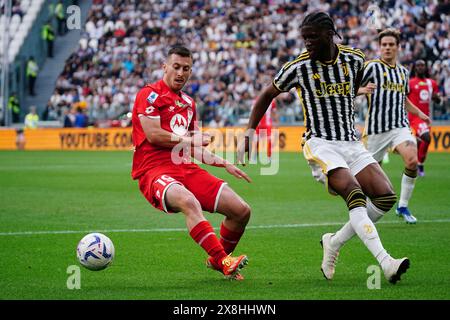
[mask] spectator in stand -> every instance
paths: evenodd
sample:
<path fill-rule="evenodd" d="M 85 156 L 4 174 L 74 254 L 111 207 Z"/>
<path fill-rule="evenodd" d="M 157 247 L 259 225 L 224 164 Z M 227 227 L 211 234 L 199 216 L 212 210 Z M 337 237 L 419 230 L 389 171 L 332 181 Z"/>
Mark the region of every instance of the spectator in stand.
<path fill-rule="evenodd" d="M 75 121 L 75 115 L 73 111 L 75 109 L 64 108 L 63 127 L 65 128 L 69 128 L 74 127 Z"/>
<path fill-rule="evenodd" d="M 77 111 L 75 116 L 74 127 L 80 128 L 84 128 L 88 126 L 88 117 L 85 112 L 85 109 L 84 109 L 78 106 Z"/>
<path fill-rule="evenodd" d="M 94 1 L 87 19 L 85 31 L 79 47 L 67 60 L 65 68 L 57 82 L 57 89 L 76 89 L 82 100 L 89 101 L 89 114 L 96 120 L 116 119 L 124 111 L 130 111 L 138 89 L 162 77 L 160 66 L 164 59 L 164 50 L 178 41 L 181 34 L 194 53 L 195 68 L 190 81 L 186 86 L 186 91 L 196 99 L 204 123 L 211 121 L 215 114 L 204 110 L 212 109 L 219 112 L 225 122 L 235 124 L 241 118 L 248 117 L 251 107 L 246 96 L 252 97 L 267 83 L 264 74 L 299 55 L 304 46 L 299 34 L 299 23 L 306 14 L 315 10 L 328 11 L 341 31 L 343 44 L 361 48 L 369 61 L 377 55 L 376 29 L 370 29 L 368 12 L 369 2 L 317 0 L 306 4 L 259 0 L 249 3 L 242 3 L 236 0 L 216 2 L 208 1 L 157 2 L 124 0 Z M 379 2 L 379 25 L 383 28 L 388 26 L 399 29 L 402 35 L 399 62 L 408 67 L 419 59 L 430 61 L 433 78 L 437 80 L 439 87 L 444 88 L 448 77 L 441 66 L 449 61 L 449 36 L 450 16 L 445 14 L 445 6 L 431 2 L 420 2 L 415 6 L 406 1 Z M 295 117 L 291 116 L 292 110 L 280 100 L 279 115 L 289 115 L 279 119 L 301 121 L 297 115 L 303 113 L 295 111 Z M 289 104 L 299 105 L 297 101 Z"/>
<path fill-rule="evenodd" d="M 30 106 L 29 113 L 25 116 L 25 120 L 24 125 L 25 123 L 25 128 L 32 129 L 36 129 L 38 126 L 39 117 L 36 111 L 36 106 L 32 105 L 34 106 Z"/>

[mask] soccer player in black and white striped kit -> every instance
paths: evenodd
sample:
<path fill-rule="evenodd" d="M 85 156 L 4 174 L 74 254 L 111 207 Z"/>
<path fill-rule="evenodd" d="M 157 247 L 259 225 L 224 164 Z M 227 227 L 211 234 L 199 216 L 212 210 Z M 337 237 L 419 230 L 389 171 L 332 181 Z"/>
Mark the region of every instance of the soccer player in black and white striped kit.
<path fill-rule="evenodd" d="M 378 38 L 380 49 L 380 59 L 370 60 L 365 65 L 364 74 L 358 94 L 366 94 L 369 107 L 363 136 L 363 140 L 368 150 L 378 162 L 381 162 L 386 153 L 391 150 L 401 155 L 404 162 L 405 168 L 402 176 L 400 196 L 397 209 L 397 214 L 403 217 L 406 222 L 413 225 L 418 221 L 409 211 L 408 204 L 413 192 L 417 175 L 418 164 L 416 140 L 411 131 L 406 110 L 416 115 L 430 125 L 431 121 L 428 116 L 410 102 L 407 98 L 409 91 L 409 70 L 397 62 L 397 56 L 399 48 L 400 34 L 396 29 L 387 29 L 379 33 Z"/>
<path fill-rule="evenodd" d="M 301 34 L 307 49 L 294 60 L 285 64 L 274 78 L 273 83 L 266 87 L 259 96 L 251 113 L 245 142 L 240 142 L 238 148 L 238 162 L 245 163 L 244 156 L 248 150 L 253 132 L 272 100 L 281 93 L 296 88 L 305 114 L 306 133 L 303 139 L 303 153 L 316 179 L 328 185 L 329 191 L 342 197 L 346 202 L 349 212 L 350 221 L 336 233 L 327 233 L 322 236 L 323 258 L 321 269 L 326 279 L 331 280 L 334 276 L 337 257 L 343 244 L 357 234 L 382 267 L 385 277 L 392 283 L 396 283 L 409 266 L 409 258 L 394 259 L 384 249 L 374 223 L 396 203 L 396 196 L 390 182 L 377 162 L 356 137 L 354 118 L 354 100 L 363 75 L 364 55 L 360 50 L 335 44 L 333 38 L 337 33 L 332 19 L 325 12 L 315 12 L 306 16 L 301 26 Z"/>

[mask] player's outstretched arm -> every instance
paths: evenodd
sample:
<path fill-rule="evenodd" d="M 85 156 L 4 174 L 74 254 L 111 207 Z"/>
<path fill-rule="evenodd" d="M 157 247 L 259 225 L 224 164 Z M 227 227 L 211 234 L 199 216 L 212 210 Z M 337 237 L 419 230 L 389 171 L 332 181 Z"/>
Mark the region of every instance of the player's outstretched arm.
<path fill-rule="evenodd" d="M 148 141 L 153 144 L 163 147 L 171 148 L 179 144 L 184 144 L 194 146 L 207 146 L 211 141 L 211 136 L 199 133 L 191 136 L 181 136 L 163 129 L 161 127 L 160 123 L 160 119 L 153 119 L 143 116 L 139 118 L 142 126 L 142 127 Z"/>
<path fill-rule="evenodd" d="M 408 112 L 409 112 L 414 115 L 416 115 L 421 119 L 427 123 L 429 125 L 431 125 L 431 119 L 425 114 L 417 107 L 407 98 L 406 97 L 406 101 L 405 106 Z"/>
<path fill-rule="evenodd" d="M 226 171 L 232 175 L 239 179 L 244 179 L 248 182 L 251 183 L 252 181 L 250 177 L 243 171 L 238 168 L 232 164 L 231 163 L 227 163 L 225 166 Z"/>
<path fill-rule="evenodd" d="M 216 155 L 204 147 L 193 147 L 192 150 L 192 156 L 197 160 L 205 164 L 217 167 L 221 167 L 225 168 L 227 172 L 239 179 L 243 179 L 250 183 L 252 181 L 250 177 L 244 172 L 235 166 L 231 163 L 220 157 Z"/>
<path fill-rule="evenodd" d="M 250 155 L 249 147 L 250 143 L 249 141 L 252 136 L 254 131 L 258 125 L 261 119 L 267 110 L 269 106 L 273 99 L 277 97 L 281 92 L 272 84 L 265 88 L 259 96 L 251 112 L 249 122 L 247 126 L 247 130 L 245 134 L 244 139 L 238 142 L 237 155 L 237 163 L 245 164 L 245 155 L 247 152 L 247 159 L 249 159 Z"/>

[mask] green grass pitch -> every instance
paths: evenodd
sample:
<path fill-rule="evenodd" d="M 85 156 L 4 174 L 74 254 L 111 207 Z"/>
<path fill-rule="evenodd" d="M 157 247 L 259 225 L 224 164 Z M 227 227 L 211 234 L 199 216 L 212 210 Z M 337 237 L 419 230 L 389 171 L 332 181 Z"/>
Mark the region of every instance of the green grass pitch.
<path fill-rule="evenodd" d="M 377 263 L 358 238 L 353 239 L 342 249 L 334 280 L 327 283 L 320 271 L 322 252 L 319 241 L 323 233 L 336 231 L 347 220 L 348 214 L 343 200 L 326 194 L 323 186 L 314 181 L 301 153 L 281 153 L 279 173 L 272 176 L 260 176 L 260 167 L 253 165 L 243 168 L 254 179 L 251 184 L 236 179 L 219 168 L 209 168 L 211 172 L 224 179 L 252 206 L 252 217 L 247 230 L 235 253 L 249 255 L 249 265 L 242 271 L 246 279 L 242 282 L 231 282 L 223 279 L 220 274 L 204 267 L 205 254 L 187 234 L 182 214 L 168 216 L 152 208 L 141 195 L 135 181 L 130 179 L 131 152 L 14 152 L 0 152 L 0 299 L 181 299 L 294 300 L 339 299 L 450 299 L 450 169 L 450 154 L 430 154 L 426 164 L 426 177 L 417 180 L 410 208 L 419 221 L 417 225 L 407 225 L 391 211 L 377 226 L 385 248 L 395 257 L 409 256 L 411 267 L 398 284 L 390 285 L 382 275 L 380 289 L 368 289 L 368 267 Z M 106 270 L 94 272 L 81 268 L 81 290 L 69 290 L 66 285 L 68 277 L 67 267 L 78 264 L 75 251 L 77 243 L 89 231 L 103 231 L 115 243 L 116 255 L 113 265 Z M 398 155 L 390 155 L 391 162 L 384 167 L 398 193 L 403 164 Z M 204 213 L 214 226 L 219 227 L 222 216 Z"/>

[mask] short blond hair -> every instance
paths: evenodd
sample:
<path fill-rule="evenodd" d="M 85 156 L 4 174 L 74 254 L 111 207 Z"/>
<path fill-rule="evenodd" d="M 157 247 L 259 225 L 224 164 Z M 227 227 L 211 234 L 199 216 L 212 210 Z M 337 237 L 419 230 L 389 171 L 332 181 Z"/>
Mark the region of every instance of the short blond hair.
<path fill-rule="evenodd" d="M 378 42 L 380 45 L 382 37 L 390 36 L 394 37 L 396 40 L 397 45 L 399 45 L 400 41 L 400 33 L 398 30 L 391 28 L 389 28 L 382 31 L 378 34 Z"/>

